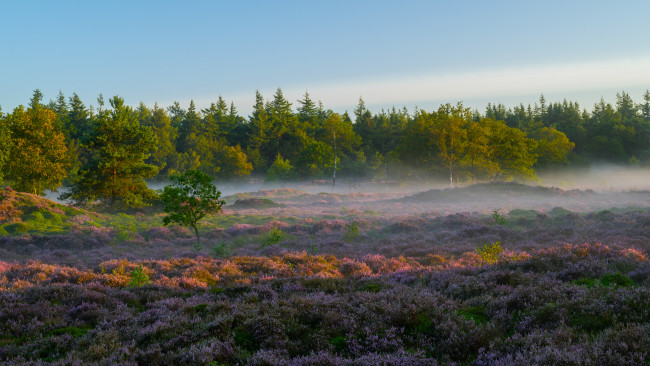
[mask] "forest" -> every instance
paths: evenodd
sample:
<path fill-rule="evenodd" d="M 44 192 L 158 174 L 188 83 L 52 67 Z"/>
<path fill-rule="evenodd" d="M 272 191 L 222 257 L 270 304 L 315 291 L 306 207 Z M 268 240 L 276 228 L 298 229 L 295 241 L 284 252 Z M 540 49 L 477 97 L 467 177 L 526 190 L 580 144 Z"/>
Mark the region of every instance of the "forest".
<path fill-rule="evenodd" d="M 100 95 L 95 106 L 86 105 L 76 93 L 67 98 L 61 92 L 46 104 L 42 92 L 37 88 L 28 104 L 0 114 L 0 177 L 15 190 L 36 194 L 66 186 L 62 198 L 78 204 L 98 203 L 139 208 L 156 198 L 156 193 L 147 187 L 147 181 L 165 181 L 173 174 L 196 169 L 216 179 L 227 180 L 254 177 L 268 182 L 332 178 L 400 181 L 411 180 L 445 180 L 451 184 L 517 180 L 533 181 L 539 172 L 560 168 L 582 167 L 602 162 L 633 166 L 650 164 L 650 92 L 646 91 L 640 104 L 625 92 L 617 93 L 614 105 L 602 99 L 588 111 L 575 101 L 547 102 L 542 95 L 534 105 L 508 107 L 502 104 L 489 104 L 484 112 L 465 107 L 462 103 L 441 105 L 437 110 L 394 108 L 372 113 L 361 98 L 352 113 L 336 113 L 311 98 L 308 93 L 294 103 L 288 100 L 279 87 L 270 99 L 256 92 L 256 101 L 251 116 L 241 116 L 234 105 L 221 98 L 200 111 L 192 101 L 186 109 L 177 102 L 168 107 L 140 105 L 131 108 L 119 95 L 106 100 Z"/>

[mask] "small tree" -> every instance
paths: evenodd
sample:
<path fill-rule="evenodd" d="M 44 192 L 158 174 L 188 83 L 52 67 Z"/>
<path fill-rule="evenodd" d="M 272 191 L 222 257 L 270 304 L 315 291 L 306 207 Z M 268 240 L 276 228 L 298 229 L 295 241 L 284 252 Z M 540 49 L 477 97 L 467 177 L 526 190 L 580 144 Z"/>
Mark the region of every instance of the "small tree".
<path fill-rule="evenodd" d="M 160 197 L 165 205 L 164 211 L 170 214 L 163 219 L 165 225 L 174 222 L 187 226 L 191 226 L 194 230 L 197 237 L 197 243 L 200 243 L 200 238 L 197 226 L 197 222 L 209 213 L 216 213 L 221 211 L 221 207 L 225 204 L 225 201 L 219 199 L 221 194 L 216 187 L 209 176 L 197 170 L 191 170 L 179 175 L 173 175 L 169 178 L 172 180 L 172 185 L 164 187 L 160 192 Z"/>

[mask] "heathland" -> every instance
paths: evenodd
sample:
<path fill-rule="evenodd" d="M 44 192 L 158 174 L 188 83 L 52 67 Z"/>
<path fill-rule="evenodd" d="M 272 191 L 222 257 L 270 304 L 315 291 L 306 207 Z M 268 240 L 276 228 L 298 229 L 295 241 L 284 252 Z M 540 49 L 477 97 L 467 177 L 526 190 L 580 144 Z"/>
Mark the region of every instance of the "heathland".
<path fill-rule="evenodd" d="M 4 364 L 77 364 L 426 365 L 445 364 L 492 365 L 566 364 L 571 365 L 640 365 L 647 364 L 650 327 L 650 190 L 572 190 L 514 183 L 493 183 L 413 191 L 399 185 L 390 189 L 360 184 L 333 191 L 326 185 L 319 194 L 312 186 L 270 189 L 226 195 L 222 213 L 206 216 L 200 223 L 201 243 L 186 226 L 163 225 L 164 213 L 156 206 L 121 213 L 77 208 L 6 188 L 0 191 L 0 361 Z"/>

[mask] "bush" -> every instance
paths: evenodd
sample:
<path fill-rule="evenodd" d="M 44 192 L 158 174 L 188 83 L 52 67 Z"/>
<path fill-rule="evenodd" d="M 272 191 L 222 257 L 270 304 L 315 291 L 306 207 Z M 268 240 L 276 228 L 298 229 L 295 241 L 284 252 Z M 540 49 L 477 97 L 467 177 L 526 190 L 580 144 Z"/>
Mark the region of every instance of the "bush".
<path fill-rule="evenodd" d="M 262 245 L 264 247 L 277 244 L 281 242 L 282 241 L 284 236 L 283 232 L 276 227 L 274 227 L 268 234 Z"/>
<path fill-rule="evenodd" d="M 600 280 L 601 285 L 605 286 L 624 287 L 632 287 L 636 286 L 635 282 L 627 276 L 619 272 L 614 273 L 603 274 Z"/>
<path fill-rule="evenodd" d="M 359 236 L 359 230 L 358 226 L 356 222 L 354 222 L 348 225 L 347 224 L 347 229 L 343 239 L 347 242 L 352 242 L 358 240 Z"/>
<path fill-rule="evenodd" d="M 130 272 L 130 281 L 128 285 L 130 287 L 140 287 L 150 283 L 149 277 L 148 276 L 144 271 L 144 269 L 142 265 L 137 266 L 134 270 Z"/>
<path fill-rule="evenodd" d="M 476 249 L 477 252 L 481 258 L 485 263 L 492 264 L 496 263 L 499 259 L 500 256 L 503 251 L 503 249 L 499 241 L 493 243 L 485 245 Z"/>

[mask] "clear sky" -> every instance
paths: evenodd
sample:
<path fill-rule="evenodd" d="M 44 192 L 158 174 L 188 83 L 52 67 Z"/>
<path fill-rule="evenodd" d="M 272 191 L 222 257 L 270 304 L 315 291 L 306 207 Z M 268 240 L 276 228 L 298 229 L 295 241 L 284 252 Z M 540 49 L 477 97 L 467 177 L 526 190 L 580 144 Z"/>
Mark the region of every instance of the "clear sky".
<path fill-rule="evenodd" d="M 393 105 L 434 109 L 441 103 L 464 101 L 466 105 L 484 110 L 486 103 L 534 103 L 542 92 L 550 102 L 566 97 L 578 101 L 589 110 L 602 97 L 614 103 L 616 91 L 626 90 L 637 103 L 650 85 L 650 1 L 403 1 L 158 1 L 4 1 L 0 6 L 0 104 L 5 112 L 28 102 L 35 88 L 41 89 L 47 100 L 55 98 L 60 88 L 67 97 L 76 91 L 87 105 L 96 105 L 97 94 L 123 96 L 128 104 L 168 105 L 177 100 L 186 106 L 191 98 L 202 108 L 220 96 L 236 105 L 242 115 L 250 112 L 256 89 L 269 99 L 279 86 L 294 104 L 305 91 L 334 111 L 352 110 L 361 95 L 372 110 Z"/>

